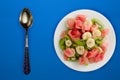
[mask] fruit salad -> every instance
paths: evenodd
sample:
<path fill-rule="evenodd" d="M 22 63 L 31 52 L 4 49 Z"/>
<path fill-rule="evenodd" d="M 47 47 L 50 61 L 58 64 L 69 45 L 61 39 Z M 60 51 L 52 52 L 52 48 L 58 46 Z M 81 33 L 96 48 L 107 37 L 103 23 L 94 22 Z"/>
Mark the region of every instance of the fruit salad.
<path fill-rule="evenodd" d="M 59 45 L 63 53 L 62 52 L 64 59 L 64 60 L 68 61 L 72 61 L 77 62 L 81 65 L 87 65 L 92 63 L 96 63 L 103 60 L 108 46 L 108 44 L 106 40 L 106 36 L 108 35 L 109 31 L 109 29 L 105 28 L 104 24 L 98 19 L 97 18 L 93 18 L 90 20 L 87 19 L 87 16 L 80 14 L 78 15 L 74 18 L 70 18 L 66 20 L 66 24 L 64 25 L 68 28 L 66 30 L 62 32 L 60 37 L 61 37 L 59 41 Z"/>

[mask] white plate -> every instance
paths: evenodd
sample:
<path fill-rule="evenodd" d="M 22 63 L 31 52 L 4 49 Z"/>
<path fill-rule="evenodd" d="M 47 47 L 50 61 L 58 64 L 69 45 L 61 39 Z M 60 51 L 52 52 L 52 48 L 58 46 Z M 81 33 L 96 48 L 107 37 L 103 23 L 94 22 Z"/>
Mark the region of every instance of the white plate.
<path fill-rule="evenodd" d="M 63 18 L 59 23 L 55 31 L 54 38 L 54 46 L 57 54 L 59 58 L 65 65 L 74 70 L 78 71 L 87 72 L 95 70 L 100 68 L 106 64 L 110 59 L 112 56 L 113 55 L 116 43 L 116 38 L 115 33 L 113 27 L 107 18 L 105 17 L 101 14 L 97 12 L 96 11 L 83 9 L 84 10 L 78 10 L 70 13 Z M 67 30 L 66 29 L 65 23 L 68 18 L 74 18 L 79 14 L 83 14 L 87 16 L 87 19 L 97 18 L 102 21 L 106 28 L 109 28 L 110 31 L 107 37 L 107 42 L 108 40 L 109 45 L 104 58 L 103 60 L 97 63 L 93 63 L 88 65 L 89 66 L 80 65 L 76 62 L 73 62 L 65 61 L 63 57 L 63 53 L 59 46 L 60 35 L 63 30 Z"/>

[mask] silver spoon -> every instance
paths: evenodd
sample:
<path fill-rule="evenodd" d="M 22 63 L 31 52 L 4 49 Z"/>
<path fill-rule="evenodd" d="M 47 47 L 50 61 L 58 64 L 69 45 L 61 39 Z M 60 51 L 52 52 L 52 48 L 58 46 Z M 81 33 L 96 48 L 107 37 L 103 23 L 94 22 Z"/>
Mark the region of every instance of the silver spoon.
<path fill-rule="evenodd" d="M 19 22 L 20 20 L 20 24 L 24 27 L 22 28 L 25 28 L 26 33 L 25 42 L 25 47 L 24 60 L 24 72 L 25 74 L 29 74 L 31 70 L 30 67 L 29 55 L 28 46 L 28 30 L 31 25 L 32 25 L 33 19 L 32 15 L 28 8 L 24 8 L 20 15 Z"/>

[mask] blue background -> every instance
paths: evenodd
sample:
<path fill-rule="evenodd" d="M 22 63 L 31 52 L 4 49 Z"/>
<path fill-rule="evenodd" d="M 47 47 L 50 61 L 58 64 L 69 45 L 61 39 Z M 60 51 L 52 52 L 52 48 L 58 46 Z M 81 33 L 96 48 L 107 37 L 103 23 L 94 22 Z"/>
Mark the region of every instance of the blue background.
<path fill-rule="evenodd" d="M 120 77 L 118 74 L 120 71 L 120 52 L 119 50 L 120 46 L 118 42 L 120 42 L 119 36 L 120 37 L 119 31 L 120 29 L 120 8 L 119 10 L 120 5 L 120 1 L 118 0 L 0 0 L 0 80 L 100 80 L 109 80 L 120 79 Z M 54 32 L 56 27 L 58 23 L 64 16 L 70 12 L 79 9 L 92 9 L 97 11 L 101 13 L 107 17 L 113 25 L 116 33 L 117 42 L 116 47 L 114 54 L 109 62 L 103 67 L 95 71 L 90 72 L 86 73 L 78 72 L 68 68 L 60 61 L 55 52 L 53 42 Z M 28 7 L 31 11 L 33 15 L 34 19 L 33 25 L 32 26 L 29 31 L 29 49 L 30 53 L 31 69 L 32 69 L 30 74 L 28 75 L 24 75 L 23 71 L 23 67 L 24 47 L 24 40 L 25 34 L 24 30 L 19 23 L 19 17 L 20 13 L 24 7 Z"/>

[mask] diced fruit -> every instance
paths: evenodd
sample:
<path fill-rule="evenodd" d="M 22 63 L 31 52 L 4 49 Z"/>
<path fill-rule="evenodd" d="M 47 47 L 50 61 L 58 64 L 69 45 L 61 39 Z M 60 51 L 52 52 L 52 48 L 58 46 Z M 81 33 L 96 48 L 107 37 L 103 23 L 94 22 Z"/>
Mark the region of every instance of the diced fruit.
<path fill-rule="evenodd" d="M 84 25 L 85 32 L 86 31 L 90 31 L 91 25 L 92 27 L 92 22 L 87 20 L 86 20 L 83 25 Z"/>
<path fill-rule="evenodd" d="M 79 55 L 83 55 L 84 53 L 84 46 L 78 46 L 76 47 L 76 51 Z"/>
<path fill-rule="evenodd" d="M 92 49 L 94 50 L 88 52 L 87 57 L 88 58 L 92 58 L 96 56 L 98 53 L 99 55 L 99 50 L 96 48 Z"/>
<path fill-rule="evenodd" d="M 74 40 L 75 43 L 80 46 L 85 46 L 86 45 L 86 41 L 84 40 Z"/>
<path fill-rule="evenodd" d="M 69 29 L 68 34 L 71 38 L 71 39 L 76 40 L 76 39 L 80 39 L 81 33 L 76 29 L 72 29 L 74 30 L 70 30 Z"/>
<path fill-rule="evenodd" d="M 71 32 L 71 34 L 75 36 L 75 37 L 79 36 L 79 31 L 77 29 L 73 29 Z"/>
<path fill-rule="evenodd" d="M 59 44 L 60 47 L 63 51 L 65 48 L 65 39 L 60 39 Z"/>
<path fill-rule="evenodd" d="M 64 54 L 68 57 L 73 57 L 75 54 L 75 50 L 72 48 L 66 48 L 68 49 L 64 50 Z"/>
<path fill-rule="evenodd" d="M 64 60 L 67 60 L 68 58 L 64 53 Z"/>
<path fill-rule="evenodd" d="M 78 29 L 83 29 L 83 23 L 79 20 L 75 20 L 75 28 Z"/>
<path fill-rule="evenodd" d="M 82 35 L 82 39 L 85 40 L 91 38 L 92 36 L 90 32 L 86 32 Z"/>
<path fill-rule="evenodd" d="M 66 32 L 64 30 L 61 34 L 61 38 L 64 38 L 66 34 Z"/>
<path fill-rule="evenodd" d="M 99 25 L 98 28 L 101 32 L 104 28 L 104 27 Z"/>
<path fill-rule="evenodd" d="M 110 29 L 104 29 L 101 31 L 102 37 L 105 37 L 107 34 L 108 36 L 109 30 Z"/>
<path fill-rule="evenodd" d="M 91 26 L 91 31 L 93 31 L 98 29 L 98 25 L 95 24 Z"/>
<path fill-rule="evenodd" d="M 89 62 L 92 63 L 94 63 L 95 62 L 94 57 L 93 58 L 89 58 Z"/>
<path fill-rule="evenodd" d="M 104 27 L 103 23 L 98 19 L 97 18 L 93 18 L 92 21 L 93 24 L 97 24 L 103 27 Z"/>
<path fill-rule="evenodd" d="M 99 51 L 99 53 L 102 53 L 103 51 L 101 47 L 97 47 L 97 48 Z"/>
<path fill-rule="evenodd" d="M 67 20 L 67 24 L 66 22 L 68 28 L 70 29 L 74 28 L 75 24 L 75 19 L 70 18 L 70 19 Z"/>
<path fill-rule="evenodd" d="M 85 63 L 84 58 L 80 57 L 79 60 L 79 64 L 82 65 Z"/>
<path fill-rule="evenodd" d="M 73 48 L 74 48 L 78 45 L 74 43 L 70 46 Z"/>
<path fill-rule="evenodd" d="M 87 40 L 86 43 L 89 48 L 91 48 L 95 46 L 95 40 L 91 38 Z"/>
<path fill-rule="evenodd" d="M 88 52 L 89 51 L 85 50 L 84 51 L 83 57 L 87 57 Z"/>
<path fill-rule="evenodd" d="M 104 41 L 104 39 L 96 39 L 95 41 L 98 46 L 100 46 Z"/>
<path fill-rule="evenodd" d="M 80 57 L 79 60 L 79 64 L 82 65 L 84 64 L 85 65 L 89 63 L 89 61 L 87 57 Z"/>
<path fill-rule="evenodd" d="M 65 42 L 66 46 L 70 47 L 72 44 L 71 40 L 66 40 Z"/>
<path fill-rule="evenodd" d="M 66 33 L 65 38 L 65 40 L 70 40 L 70 38 Z"/>
<path fill-rule="evenodd" d="M 103 60 L 104 56 L 104 54 L 97 54 L 94 59 L 95 62 L 99 62 L 99 61 Z"/>
<path fill-rule="evenodd" d="M 94 39 L 96 37 L 100 37 L 101 35 L 101 31 L 98 29 L 97 29 L 92 32 Z"/>
<path fill-rule="evenodd" d="M 104 42 L 104 43 L 100 45 L 103 51 L 102 53 L 105 54 L 106 51 L 109 44 L 106 42 Z"/>
<path fill-rule="evenodd" d="M 84 15 L 79 15 L 75 18 L 78 20 L 82 20 L 80 21 L 85 22 L 86 18 L 86 16 Z"/>

